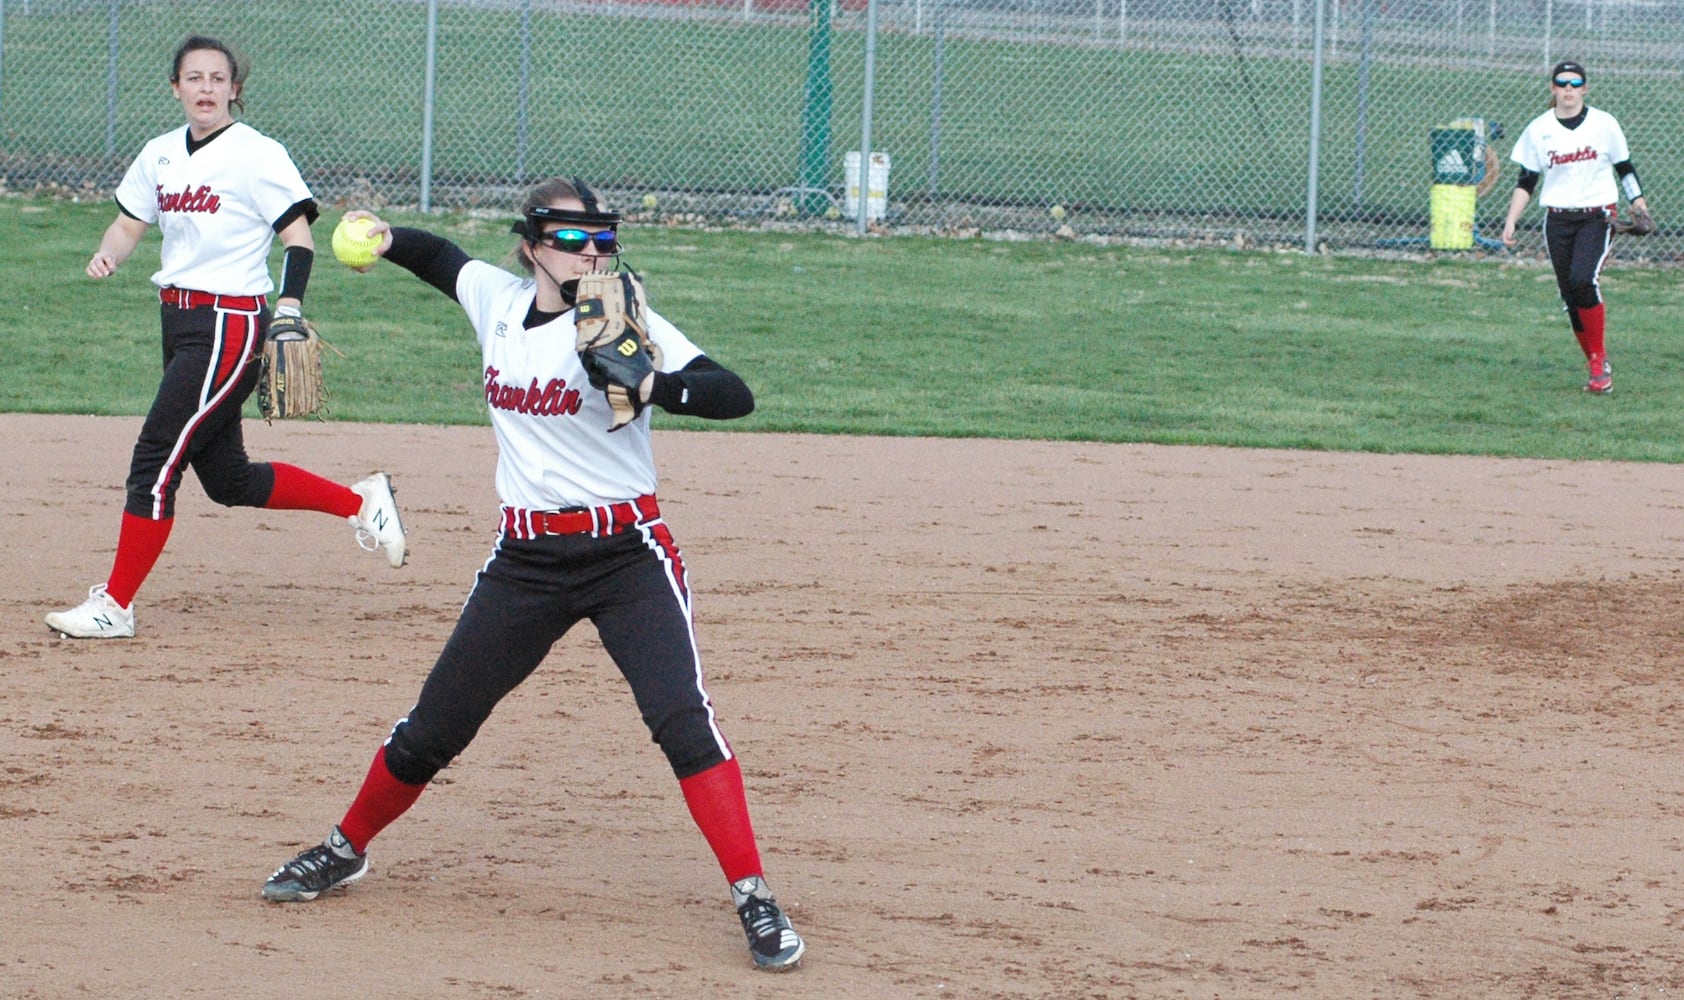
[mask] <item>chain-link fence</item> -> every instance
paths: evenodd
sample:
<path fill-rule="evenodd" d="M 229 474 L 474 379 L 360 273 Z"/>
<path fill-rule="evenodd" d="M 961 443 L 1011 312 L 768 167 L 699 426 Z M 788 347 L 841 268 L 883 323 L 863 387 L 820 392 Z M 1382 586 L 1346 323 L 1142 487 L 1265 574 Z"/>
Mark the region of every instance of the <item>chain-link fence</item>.
<path fill-rule="evenodd" d="M 1678 193 L 1684 190 L 1684 3 L 1679 0 L 1190 0 L 512 0 L 222 0 L 0 0 L 0 178 L 13 189 L 50 185 L 108 192 L 145 139 L 184 121 L 165 81 L 173 47 L 190 31 L 223 37 L 251 61 L 245 120 L 286 143 L 320 197 L 347 203 L 507 207 L 524 184 L 555 172 L 595 179 L 623 210 L 714 221 L 784 220 L 842 227 L 864 220 L 894 228 L 1092 233 L 1304 244 L 1309 234 L 1337 247 L 1425 244 L 1432 221 L 1433 129 L 1472 123 L 1497 155 L 1475 158 L 1477 246 L 1499 228 L 1515 172 L 1506 152 L 1527 121 L 1545 109 L 1548 66 L 1570 56 L 1590 68 L 1589 101 L 1621 119 L 1662 232 L 1648 242 L 1622 241 L 1621 254 L 1672 258 L 1684 247 Z"/>

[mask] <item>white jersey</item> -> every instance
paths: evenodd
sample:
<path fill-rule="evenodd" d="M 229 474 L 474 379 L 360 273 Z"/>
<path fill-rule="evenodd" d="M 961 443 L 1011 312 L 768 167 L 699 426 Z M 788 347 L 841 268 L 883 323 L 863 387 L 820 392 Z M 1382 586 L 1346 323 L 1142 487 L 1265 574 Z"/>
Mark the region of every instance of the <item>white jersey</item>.
<path fill-rule="evenodd" d="M 118 204 L 137 219 L 160 227 L 162 234 L 161 267 L 150 279 L 160 287 L 174 286 L 227 295 L 265 295 L 274 289 L 267 264 L 275 233 L 272 224 L 298 203 L 313 197 L 285 148 L 278 142 L 237 121 L 189 156 L 186 125 L 150 140 L 130 166 L 115 194 Z"/>
<path fill-rule="evenodd" d="M 604 393 L 592 387 L 575 348 L 577 337 L 573 310 L 531 330 L 522 326 L 536 295 L 536 284 L 478 259 L 467 262 L 458 275 L 455 290 L 482 347 L 482 385 L 499 448 L 495 485 L 502 504 L 536 511 L 605 505 L 655 493 L 657 480 L 650 438 L 650 406 L 628 425 L 609 433 L 613 415 Z M 649 336 L 661 353 L 660 371 L 678 371 L 703 353 L 681 331 L 651 309 L 647 313 Z"/>
<path fill-rule="evenodd" d="M 1626 137 L 1614 116 L 1587 105 L 1584 121 L 1575 129 L 1567 129 L 1550 109 L 1529 123 L 1511 152 L 1511 160 L 1542 176 L 1537 198 L 1547 208 L 1598 208 L 1617 203 L 1618 187 L 1612 165 L 1630 158 Z"/>

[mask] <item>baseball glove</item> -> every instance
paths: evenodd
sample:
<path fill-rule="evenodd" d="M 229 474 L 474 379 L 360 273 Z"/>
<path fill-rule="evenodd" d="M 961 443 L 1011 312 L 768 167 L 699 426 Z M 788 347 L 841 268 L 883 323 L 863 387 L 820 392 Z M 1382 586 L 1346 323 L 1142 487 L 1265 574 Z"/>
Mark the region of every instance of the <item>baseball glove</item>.
<path fill-rule="evenodd" d="M 616 273 L 593 273 L 580 278 L 576 297 L 576 347 L 591 385 L 604 392 L 613 412 L 611 432 L 631 422 L 647 404 L 642 401 L 637 387 L 659 365 L 659 349 L 650 341 L 647 330 L 645 293 L 640 278 L 629 270 Z"/>
<path fill-rule="evenodd" d="M 1646 209 L 1632 208 L 1629 217 L 1618 217 L 1614 224 L 1614 229 L 1618 233 L 1634 236 L 1645 236 L 1655 232 L 1655 225 L 1651 215 Z"/>
<path fill-rule="evenodd" d="M 275 317 L 270 326 L 262 350 L 257 395 L 261 415 L 268 421 L 313 415 L 325 411 L 327 399 L 322 362 L 322 343 L 314 326 L 301 316 L 283 316 Z"/>

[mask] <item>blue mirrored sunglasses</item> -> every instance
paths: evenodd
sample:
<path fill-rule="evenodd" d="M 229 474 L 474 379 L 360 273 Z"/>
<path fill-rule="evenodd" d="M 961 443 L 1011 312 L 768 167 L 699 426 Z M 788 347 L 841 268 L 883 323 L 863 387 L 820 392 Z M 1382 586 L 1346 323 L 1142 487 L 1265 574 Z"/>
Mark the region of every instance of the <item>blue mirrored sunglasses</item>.
<path fill-rule="evenodd" d="M 615 230 L 606 230 L 591 232 L 579 229 L 564 228 L 543 234 L 537 241 L 545 245 L 566 253 L 581 253 L 588 244 L 593 245 L 598 254 L 613 255 L 620 251 Z"/>
<path fill-rule="evenodd" d="M 1553 81 L 1555 85 L 1559 87 L 1576 89 L 1581 88 L 1585 85 L 1585 79 L 1582 77 L 1556 77 Z"/>

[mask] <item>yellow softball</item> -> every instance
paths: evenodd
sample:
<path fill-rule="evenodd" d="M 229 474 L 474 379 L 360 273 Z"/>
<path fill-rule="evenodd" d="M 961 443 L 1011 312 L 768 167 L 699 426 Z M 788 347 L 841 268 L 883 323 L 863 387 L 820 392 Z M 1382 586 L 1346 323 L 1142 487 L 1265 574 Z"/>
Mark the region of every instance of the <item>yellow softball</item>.
<path fill-rule="evenodd" d="M 375 222 L 369 218 L 341 219 L 333 233 L 332 246 L 335 256 L 339 261 L 352 268 L 363 268 L 373 264 L 377 259 L 375 252 L 382 238 L 369 232 Z"/>

